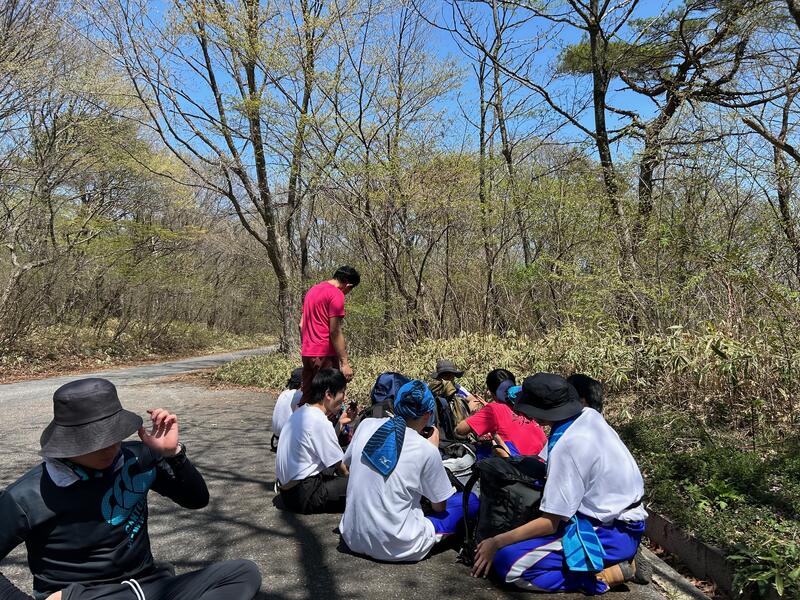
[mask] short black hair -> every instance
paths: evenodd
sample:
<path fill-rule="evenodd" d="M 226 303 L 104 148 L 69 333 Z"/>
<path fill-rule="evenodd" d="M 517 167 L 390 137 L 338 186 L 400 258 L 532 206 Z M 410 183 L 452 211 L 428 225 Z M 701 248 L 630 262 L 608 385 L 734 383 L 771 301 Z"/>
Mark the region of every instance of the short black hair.
<path fill-rule="evenodd" d="M 486 383 L 487 388 L 492 394 L 496 394 L 497 389 L 502 382 L 509 379 L 516 385 L 516 380 L 514 374 L 505 369 L 499 368 L 491 371 L 487 374 Z"/>
<path fill-rule="evenodd" d="M 290 389 L 300 389 L 302 382 L 303 367 L 299 367 L 292 370 L 291 374 L 287 382 L 287 387 Z"/>
<path fill-rule="evenodd" d="M 323 368 L 314 377 L 311 384 L 310 395 L 310 399 L 305 402 L 309 404 L 318 404 L 322 402 L 327 391 L 334 395 L 340 391 L 345 389 L 347 382 L 340 370 L 331 368 Z"/>
<path fill-rule="evenodd" d="M 359 272 L 354 267 L 345 265 L 346 266 L 340 266 L 333 275 L 333 279 L 345 284 L 349 284 L 355 287 L 359 285 L 361 278 Z"/>
<path fill-rule="evenodd" d="M 587 375 L 576 373 L 569 376 L 567 380 L 577 391 L 580 398 L 585 401 L 587 406 L 602 413 L 604 398 L 603 386 L 600 382 Z"/>

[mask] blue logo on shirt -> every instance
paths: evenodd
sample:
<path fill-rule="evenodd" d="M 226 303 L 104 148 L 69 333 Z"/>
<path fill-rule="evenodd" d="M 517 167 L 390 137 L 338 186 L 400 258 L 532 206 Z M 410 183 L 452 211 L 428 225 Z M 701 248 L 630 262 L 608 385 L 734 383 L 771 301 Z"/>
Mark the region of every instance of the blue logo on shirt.
<path fill-rule="evenodd" d="M 103 497 L 101 508 L 103 517 L 109 525 L 116 526 L 124 523 L 125 531 L 129 536 L 129 543 L 131 545 L 144 524 L 146 511 L 146 496 L 156 477 L 155 467 L 143 472 L 139 468 L 137 457 L 127 459 L 115 478 L 112 486 Z"/>

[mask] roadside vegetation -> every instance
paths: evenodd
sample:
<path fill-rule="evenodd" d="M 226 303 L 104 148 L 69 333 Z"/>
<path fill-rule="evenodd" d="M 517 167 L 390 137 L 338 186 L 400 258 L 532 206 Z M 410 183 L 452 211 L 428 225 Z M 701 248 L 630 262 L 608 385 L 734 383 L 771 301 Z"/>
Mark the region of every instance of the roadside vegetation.
<path fill-rule="evenodd" d="M 787 354 L 779 336 L 762 335 L 739 341 L 712 327 L 700 334 L 673 328 L 668 334 L 629 338 L 614 329 L 583 330 L 568 326 L 548 335 L 534 337 L 512 334 L 502 336 L 473 334 L 392 347 L 376 354 L 354 356 L 355 376 L 347 395 L 366 406 L 370 387 L 379 373 L 394 369 L 413 377 L 426 377 L 438 357 L 450 357 L 465 369 L 464 386 L 481 393 L 486 371 L 501 366 L 523 375 L 541 371 L 587 373 L 604 381 L 608 396 L 605 412 L 636 456 L 647 480 L 648 506 L 670 518 L 701 541 L 719 547 L 737 566 L 739 587 L 773 588 L 789 599 L 800 593 L 800 423 L 794 391 L 800 386 L 800 374 L 790 367 L 800 358 L 797 345 Z M 243 359 L 219 368 L 213 376 L 220 381 L 280 390 L 299 359 L 277 354 Z"/>

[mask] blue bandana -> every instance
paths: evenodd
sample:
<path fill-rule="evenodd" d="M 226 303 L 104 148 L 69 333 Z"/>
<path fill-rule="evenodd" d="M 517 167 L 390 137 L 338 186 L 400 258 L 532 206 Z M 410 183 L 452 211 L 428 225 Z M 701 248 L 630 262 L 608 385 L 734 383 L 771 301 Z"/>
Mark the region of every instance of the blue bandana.
<path fill-rule="evenodd" d="M 398 391 L 394 404 L 395 417 L 386 422 L 374 433 L 365 446 L 362 455 L 384 478 L 388 477 L 395 469 L 403 444 L 408 420 L 416 419 L 435 410 L 435 401 L 433 395 L 425 383 L 418 380 L 412 380 L 401 387 Z"/>

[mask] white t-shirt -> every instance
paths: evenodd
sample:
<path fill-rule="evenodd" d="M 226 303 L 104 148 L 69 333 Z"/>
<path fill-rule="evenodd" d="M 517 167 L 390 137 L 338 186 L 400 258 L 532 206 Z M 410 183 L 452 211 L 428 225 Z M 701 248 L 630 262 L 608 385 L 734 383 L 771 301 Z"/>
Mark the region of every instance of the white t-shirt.
<path fill-rule="evenodd" d="M 372 434 L 389 419 L 370 418 L 361 422 L 343 460 L 350 468 L 346 507 L 339 526 L 343 540 L 352 551 L 385 561 L 420 561 L 428 554 L 436 541 L 434 526 L 424 515 L 420 502 L 423 496 L 433 503 L 446 501 L 455 491 L 445 471 L 438 449 L 414 430 L 407 428 L 402 449 L 396 467 L 386 479 L 362 458 L 363 449 Z"/>
<path fill-rule="evenodd" d="M 343 453 L 337 439 L 334 428 L 322 410 L 306 403 L 292 414 L 282 429 L 278 444 L 276 462 L 276 479 L 284 485 L 292 481 L 305 479 L 315 475 L 343 460 Z"/>
<path fill-rule="evenodd" d="M 606 523 L 617 519 L 629 522 L 643 520 L 648 516 L 643 506 L 625 510 L 630 505 L 644 496 L 643 478 L 634 459 L 616 432 L 595 409 L 584 408 L 581 415 L 572 424 L 557 442 L 548 458 L 547 475 L 541 506 L 541 511 L 569 518 L 578 512 Z"/>
<path fill-rule="evenodd" d="M 302 390 L 286 389 L 280 393 L 276 401 L 272 417 L 272 431 L 274 435 L 279 437 L 284 426 L 292 414 L 297 408 L 299 402 L 302 396 Z"/>

